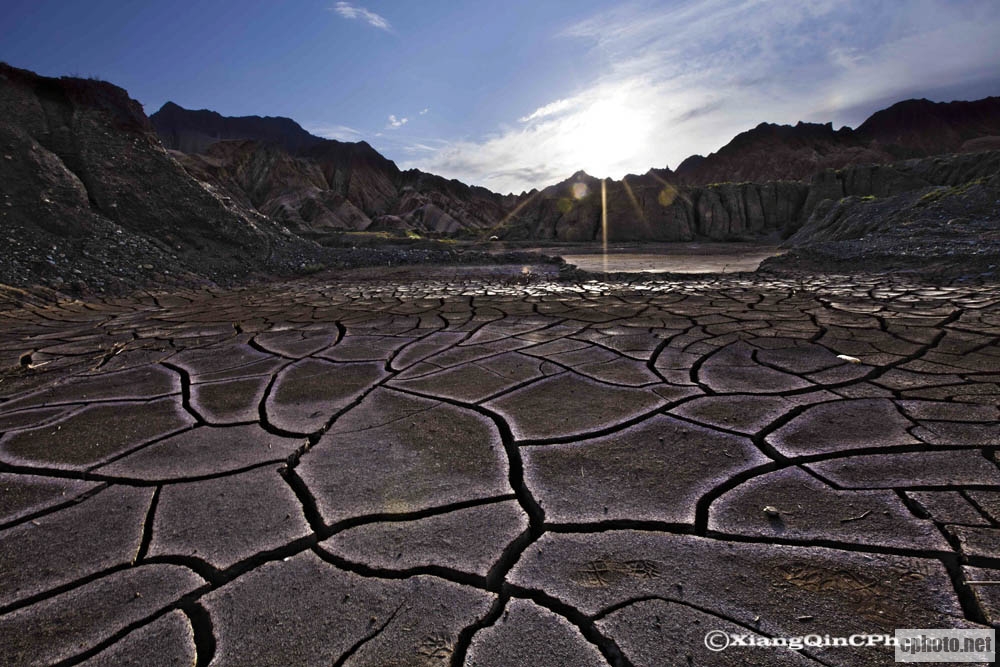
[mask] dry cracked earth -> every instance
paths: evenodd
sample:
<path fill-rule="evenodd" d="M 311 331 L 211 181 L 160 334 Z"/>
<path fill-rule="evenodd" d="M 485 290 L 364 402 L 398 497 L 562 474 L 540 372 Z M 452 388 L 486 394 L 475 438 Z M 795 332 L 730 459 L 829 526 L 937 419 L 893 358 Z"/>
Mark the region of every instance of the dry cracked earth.
<path fill-rule="evenodd" d="M 702 643 L 709 629 L 767 637 L 892 633 L 895 628 L 998 627 L 1000 585 L 1000 559 L 1000 286 L 935 287 L 888 278 L 734 279 L 575 285 L 483 279 L 293 283 L 251 290 L 178 292 L 127 299 L 25 306 L 0 313 L 0 453 L 0 664 L 160 665 L 865 665 L 893 663 L 892 650 L 873 648 L 789 650 L 738 648 L 712 653 Z"/>

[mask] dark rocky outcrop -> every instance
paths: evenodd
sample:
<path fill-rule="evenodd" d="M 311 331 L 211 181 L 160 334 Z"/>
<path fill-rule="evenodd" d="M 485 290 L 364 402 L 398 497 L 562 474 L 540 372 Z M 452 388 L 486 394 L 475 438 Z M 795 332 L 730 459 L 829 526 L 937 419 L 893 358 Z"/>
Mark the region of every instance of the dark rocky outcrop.
<path fill-rule="evenodd" d="M 359 200 L 364 203 L 379 195 L 379 178 L 367 178 L 367 182 L 375 185 L 367 190 L 356 183 L 363 178 L 364 169 L 350 170 L 350 161 L 342 165 L 328 165 L 326 170 L 318 163 L 292 155 L 276 145 L 247 140 L 216 142 L 200 154 L 173 153 L 174 157 L 199 181 L 211 184 L 229 197 L 281 223 L 296 233 L 321 232 L 335 229 L 362 230 L 370 225 L 369 217 L 346 198 L 347 191 L 363 192 Z M 331 188 L 328 178 L 339 181 L 336 191 Z"/>

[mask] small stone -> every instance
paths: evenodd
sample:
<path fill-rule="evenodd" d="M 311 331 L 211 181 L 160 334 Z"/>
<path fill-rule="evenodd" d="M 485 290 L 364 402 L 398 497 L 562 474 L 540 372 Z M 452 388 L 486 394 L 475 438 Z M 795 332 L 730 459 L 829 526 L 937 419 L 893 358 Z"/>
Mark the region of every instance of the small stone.
<path fill-rule="evenodd" d="M 852 364 L 858 364 L 862 363 L 860 359 L 849 355 L 842 354 L 837 356 L 837 358 Z"/>

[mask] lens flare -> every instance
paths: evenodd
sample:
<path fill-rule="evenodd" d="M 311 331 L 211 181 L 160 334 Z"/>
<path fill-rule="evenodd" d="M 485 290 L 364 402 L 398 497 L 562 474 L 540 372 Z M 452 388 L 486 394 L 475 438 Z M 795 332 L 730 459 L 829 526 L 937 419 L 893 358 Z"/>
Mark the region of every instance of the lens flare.
<path fill-rule="evenodd" d="M 522 209 L 523 209 L 541 195 L 541 191 L 535 191 L 505 216 L 502 220 L 492 227 L 488 228 L 484 232 L 480 234 L 479 241 L 481 242 L 488 238 L 507 224 L 512 219 L 519 214 Z"/>
<path fill-rule="evenodd" d="M 573 184 L 571 188 L 573 196 L 575 199 L 579 200 L 587 196 L 589 189 L 586 183 L 578 182 Z"/>
<path fill-rule="evenodd" d="M 606 179 L 601 179 L 602 222 L 602 236 L 603 258 L 603 267 L 605 275 L 608 271 L 608 236 L 607 213 L 607 202 Z"/>
<path fill-rule="evenodd" d="M 621 182 L 633 208 L 637 216 L 644 224 L 648 224 L 648 221 L 644 212 L 639 204 L 629 183 L 627 177 L 623 177 Z"/>
<path fill-rule="evenodd" d="M 673 186 L 667 183 L 660 191 L 658 195 L 658 202 L 663 207 L 669 207 L 675 200 L 678 194 L 678 190 Z"/>

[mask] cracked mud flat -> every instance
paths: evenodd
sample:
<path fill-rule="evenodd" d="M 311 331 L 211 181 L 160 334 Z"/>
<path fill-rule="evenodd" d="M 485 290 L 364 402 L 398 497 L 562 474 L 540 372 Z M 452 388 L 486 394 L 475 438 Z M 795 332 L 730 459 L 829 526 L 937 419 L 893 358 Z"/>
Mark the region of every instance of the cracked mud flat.
<path fill-rule="evenodd" d="M 646 665 L 868 665 L 894 662 L 887 649 L 731 650 L 711 653 L 702 642 L 710 629 L 769 637 L 892 633 L 897 627 L 998 627 L 1000 587 L 968 582 L 1000 581 L 1000 287 L 987 285 L 937 287 L 887 278 L 732 278 L 653 283 L 519 284 L 488 276 L 471 279 L 294 283 L 250 290 L 177 292 L 130 299 L 36 305 L 0 312 L 0 503 L 0 660 L 3 664 Z"/>

